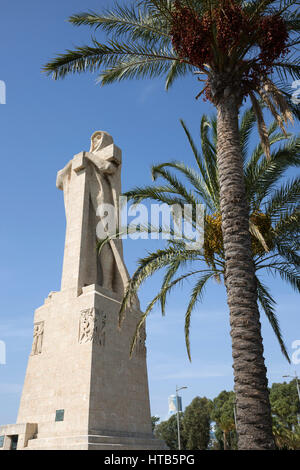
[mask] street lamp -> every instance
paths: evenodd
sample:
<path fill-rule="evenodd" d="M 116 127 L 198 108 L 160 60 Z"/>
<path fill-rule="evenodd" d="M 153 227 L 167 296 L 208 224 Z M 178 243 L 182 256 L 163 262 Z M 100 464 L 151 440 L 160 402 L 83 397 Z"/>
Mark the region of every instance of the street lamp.
<path fill-rule="evenodd" d="M 178 439 L 178 449 L 181 450 L 181 446 L 180 431 L 179 413 L 179 406 L 178 391 L 182 390 L 183 389 L 187 389 L 187 387 L 185 386 L 178 388 L 176 384 L 176 398 L 177 416 L 177 421 Z"/>

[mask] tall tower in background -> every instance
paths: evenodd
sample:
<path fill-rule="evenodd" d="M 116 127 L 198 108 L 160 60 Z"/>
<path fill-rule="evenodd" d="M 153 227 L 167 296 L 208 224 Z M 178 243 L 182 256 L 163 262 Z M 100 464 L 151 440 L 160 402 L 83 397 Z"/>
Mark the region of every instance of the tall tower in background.
<path fill-rule="evenodd" d="M 171 416 L 177 413 L 177 411 L 182 412 L 182 400 L 181 396 L 178 395 L 178 410 L 177 407 L 177 399 L 176 395 L 170 395 L 168 398 L 168 402 L 169 408 L 168 415 Z"/>

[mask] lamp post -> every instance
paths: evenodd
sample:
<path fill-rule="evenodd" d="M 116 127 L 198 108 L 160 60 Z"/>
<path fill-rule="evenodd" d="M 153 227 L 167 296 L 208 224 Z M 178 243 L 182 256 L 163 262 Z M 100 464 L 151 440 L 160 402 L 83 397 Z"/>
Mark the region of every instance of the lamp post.
<path fill-rule="evenodd" d="M 177 416 L 177 421 L 178 439 L 178 449 L 181 450 L 181 446 L 180 431 L 179 410 L 179 406 L 178 391 L 183 389 L 187 389 L 187 387 L 185 386 L 178 388 L 176 384 L 176 398 Z"/>

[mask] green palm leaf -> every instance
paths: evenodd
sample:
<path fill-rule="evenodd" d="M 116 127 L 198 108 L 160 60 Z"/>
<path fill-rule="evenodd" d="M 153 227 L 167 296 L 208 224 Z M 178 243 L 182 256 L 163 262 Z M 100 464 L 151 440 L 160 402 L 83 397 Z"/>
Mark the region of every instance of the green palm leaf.
<path fill-rule="evenodd" d="M 276 337 L 277 337 L 279 343 L 283 354 L 290 364 L 290 359 L 283 339 L 278 320 L 275 313 L 275 309 L 276 303 L 270 294 L 266 286 L 260 281 L 258 277 L 256 277 L 257 283 L 258 299 L 261 306 L 268 319 Z"/>
<path fill-rule="evenodd" d="M 185 316 L 185 334 L 186 346 L 189 359 L 191 361 L 190 341 L 189 336 L 190 338 L 190 327 L 191 315 L 195 307 L 197 301 L 200 301 L 203 295 L 204 288 L 208 280 L 215 276 L 215 271 L 211 271 L 199 278 L 196 283 L 192 291 L 187 309 Z"/>
<path fill-rule="evenodd" d="M 250 231 L 265 250 L 254 258 L 257 272 L 263 269 L 278 274 L 295 289 L 299 288 L 299 240 L 300 215 L 297 205 L 299 194 L 299 178 L 290 181 L 280 182 L 281 177 L 288 168 L 299 165 L 299 139 L 283 134 L 275 119 L 268 128 L 271 152 L 271 159 L 267 159 L 260 143 L 249 156 L 249 145 L 254 127 L 255 116 L 252 109 L 248 109 L 240 118 L 240 138 L 243 149 L 245 180 L 248 191 L 249 202 L 252 209 L 265 214 L 270 218 L 272 225 L 272 243 L 268 245 L 259 226 L 250 221 Z M 167 162 L 153 166 L 151 170 L 154 180 L 161 177 L 167 185 L 158 186 L 154 185 L 134 189 L 126 194 L 135 203 L 147 200 L 155 200 L 160 202 L 185 204 L 190 203 L 195 204 L 200 201 L 205 204 L 207 214 L 218 213 L 220 203 L 216 167 L 216 146 L 217 142 L 216 121 L 214 117 L 210 121 L 205 115 L 201 121 L 201 151 L 196 145 L 185 123 L 181 122 L 195 159 L 195 170 L 181 162 Z M 194 266 L 205 262 L 203 252 L 197 251 L 190 253 L 185 249 L 184 241 L 170 239 L 166 250 L 160 250 L 139 261 L 139 266 L 133 276 L 122 310 L 123 312 L 131 296 L 135 295 L 141 283 L 161 268 L 166 270 L 160 291 L 150 303 L 140 324 L 142 324 L 148 314 L 159 300 L 163 316 L 165 315 L 167 295 L 177 283 L 173 278 L 179 270 L 185 271 L 187 264 Z M 192 273 L 197 278 L 189 299 L 185 316 L 185 334 L 188 357 L 191 358 L 189 335 L 191 316 L 197 304 L 202 298 L 205 286 L 209 280 L 224 275 L 224 253 L 214 257 L 209 269 Z M 276 336 L 285 357 L 289 360 L 275 311 L 276 304 L 267 288 L 257 278 L 257 288 L 258 300 Z"/>

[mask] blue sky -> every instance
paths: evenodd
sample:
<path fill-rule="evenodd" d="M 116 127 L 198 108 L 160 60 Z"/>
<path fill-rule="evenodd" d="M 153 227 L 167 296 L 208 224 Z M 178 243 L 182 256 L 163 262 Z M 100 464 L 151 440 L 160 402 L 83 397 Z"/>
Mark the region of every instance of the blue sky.
<path fill-rule="evenodd" d="M 75 153 L 89 149 L 90 135 L 97 129 L 109 131 L 123 151 L 123 190 L 130 190 L 134 185 L 151 183 L 149 167 L 152 163 L 176 159 L 192 163 L 193 158 L 178 120 L 184 118 L 195 138 L 198 134 L 201 114 L 214 112 L 211 105 L 195 100 L 200 85 L 192 76 L 177 82 L 169 92 L 165 93 L 162 79 L 126 82 L 101 88 L 95 84 L 95 75 L 72 76 L 62 81 L 54 82 L 41 73 L 41 66 L 60 51 L 89 41 L 89 29 L 73 27 L 65 21 L 70 14 L 111 4 L 110 0 L 53 0 L 49 3 L 38 0 L 2 0 L 0 21 L 1 67 L 0 80 L 5 81 L 7 89 L 7 103 L 0 106 L 0 146 L 2 166 L 0 187 L 2 223 L 0 252 L 0 340 L 5 341 L 7 349 L 7 364 L 0 366 L 0 424 L 15 422 L 32 337 L 33 310 L 41 305 L 51 290 L 59 290 L 65 233 L 65 218 L 62 192 L 55 188 L 56 174 Z M 178 290 L 169 300 L 165 319 L 157 309 L 150 315 L 147 326 L 148 369 L 152 413 L 165 419 L 168 409 L 167 397 L 174 393 L 176 385 L 189 387 L 183 393 L 183 405 L 187 405 L 196 395 L 214 397 L 221 391 L 233 387 L 232 362 L 228 312 L 224 288 L 212 282 L 208 288 L 203 302 L 194 313 L 191 326 L 192 364 L 187 359 L 184 340 L 184 310 L 189 293 L 189 287 Z M 290 353 L 292 341 L 300 338 L 298 299 L 293 291 L 279 280 L 271 278 L 269 284 L 278 304 L 278 313 L 283 333 Z M 300 365 L 289 366 L 281 353 L 270 327 L 262 317 L 262 328 L 269 381 L 282 381 L 282 375 L 300 371 Z M 150 241 L 126 241 L 124 245 L 126 261 L 130 272 L 134 270 L 137 258 L 143 256 L 148 249 L 155 249 L 160 242 Z M 158 289 L 160 276 L 147 283 L 140 293 L 141 306 L 145 306 Z"/>

